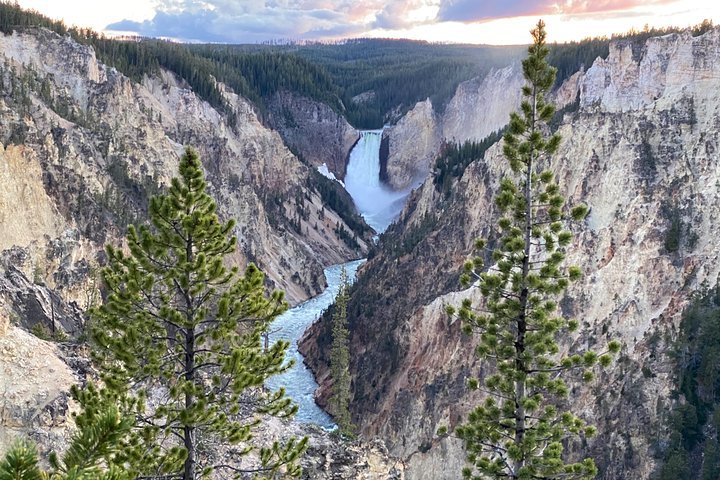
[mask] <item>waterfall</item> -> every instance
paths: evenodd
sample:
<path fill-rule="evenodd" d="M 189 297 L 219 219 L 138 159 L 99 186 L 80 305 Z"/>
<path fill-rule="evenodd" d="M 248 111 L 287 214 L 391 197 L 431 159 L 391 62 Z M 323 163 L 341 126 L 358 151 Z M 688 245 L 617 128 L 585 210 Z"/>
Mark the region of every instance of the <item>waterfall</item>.
<path fill-rule="evenodd" d="M 328 288 L 321 294 L 289 310 L 275 320 L 270 327 L 272 341 L 283 339 L 291 343 L 286 355 L 286 360 L 294 360 L 294 366 L 285 373 L 266 380 L 266 386 L 275 391 L 284 386 L 288 395 L 299 407 L 296 419 L 302 422 L 314 423 L 331 430 L 335 425 L 330 416 L 315 404 L 314 395 L 317 385 L 312 374 L 303 363 L 303 359 L 297 348 L 297 342 L 304 332 L 322 313 L 334 301 L 340 286 L 340 271 L 345 266 L 350 281 L 354 280 L 355 272 L 364 259 L 340 265 L 335 265 L 325 269 Z M 365 220 L 376 232 L 381 233 L 390 225 L 403 208 L 409 189 L 404 191 L 393 191 L 382 184 L 380 180 L 380 146 L 382 138 L 382 130 L 361 131 L 361 137 L 351 152 L 345 178 L 345 188 L 354 200 L 356 207 Z M 330 177 L 326 166 L 319 169 L 321 173 Z"/>
<path fill-rule="evenodd" d="M 345 188 L 353 199 L 358 210 L 368 224 L 379 233 L 383 232 L 398 215 L 402 209 L 409 190 L 401 191 L 394 191 L 383 185 L 380 180 L 380 146 L 382 139 L 382 130 L 361 131 L 361 137 L 350 154 L 345 177 Z"/>

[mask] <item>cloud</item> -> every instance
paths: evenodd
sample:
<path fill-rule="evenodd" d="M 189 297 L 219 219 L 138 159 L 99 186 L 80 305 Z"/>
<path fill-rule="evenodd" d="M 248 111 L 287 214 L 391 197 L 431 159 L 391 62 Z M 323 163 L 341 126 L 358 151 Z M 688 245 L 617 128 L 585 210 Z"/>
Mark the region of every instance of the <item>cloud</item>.
<path fill-rule="evenodd" d="M 663 4 L 675 3 L 679 0 L 446 0 L 441 4 L 438 14 L 438 21 L 480 22 L 495 19 L 519 16 L 542 15 L 576 15 L 594 13 L 626 11 L 638 7 L 646 7 Z"/>
<path fill-rule="evenodd" d="M 141 35 L 155 37 L 166 37 L 189 41 L 233 43 L 250 43 L 276 39 L 328 39 L 358 36 L 370 31 L 375 34 L 407 32 L 415 28 L 451 21 L 469 24 L 486 22 L 496 19 L 524 16 L 557 15 L 564 20 L 575 20 L 590 16 L 594 19 L 605 17 L 630 17 L 638 14 L 640 7 L 653 7 L 663 4 L 676 3 L 684 0 L 153 0 L 156 10 L 153 18 L 140 22 L 125 19 L 107 26 L 109 30 L 136 32 Z"/>
<path fill-rule="evenodd" d="M 435 22 L 439 3 L 433 0 L 408 0 L 403 1 L 387 2 L 382 10 L 377 13 L 375 21 L 372 25 L 373 28 L 386 29 L 390 30 L 403 29 L 418 25 Z"/>
<path fill-rule="evenodd" d="M 448 0 L 441 4 L 438 16 L 439 20 L 444 21 L 450 21 L 471 22 L 487 20 L 491 19 L 533 14 L 538 13 L 538 9 L 547 5 L 539 5 L 539 2 L 535 0 L 488 0 L 484 1 L 472 0 Z"/>
<path fill-rule="evenodd" d="M 159 37 L 180 39 L 192 41 L 222 42 L 227 40 L 225 35 L 219 35 L 213 31 L 213 24 L 217 22 L 218 18 L 216 14 L 210 11 L 200 12 L 181 12 L 175 13 L 157 12 L 152 20 L 140 22 L 125 20 L 108 25 L 107 30 L 134 32 L 140 35 L 150 37 Z"/>
<path fill-rule="evenodd" d="M 108 25 L 107 30 L 135 32 L 143 36 L 164 37 L 193 41 L 240 43 L 282 38 L 303 39 L 335 38 L 359 35 L 371 29 L 399 29 L 434 21 L 440 0 L 203 0 L 156 0 L 156 14 L 152 19 L 141 22 L 124 20 Z"/>

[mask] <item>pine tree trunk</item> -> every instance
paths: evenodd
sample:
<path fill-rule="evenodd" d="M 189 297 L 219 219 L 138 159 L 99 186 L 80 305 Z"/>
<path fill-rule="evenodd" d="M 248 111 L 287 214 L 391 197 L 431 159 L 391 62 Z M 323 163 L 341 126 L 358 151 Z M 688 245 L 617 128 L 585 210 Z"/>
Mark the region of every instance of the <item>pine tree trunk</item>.
<path fill-rule="evenodd" d="M 191 297 L 189 291 L 183 291 L 186 307 L 186 318 L 187 320 L 185 336 L 185 381 L 194 386 L 195 372 L 195 333 L 193 317 L 194 317 L 193 302 Z M 183 480 L 195 480 L 196 453 L 195 450 L 195 426 L 185 424 L 183 428 L 184 444 L 187 454 L 184 465 L 184 469 Z M 189 236 L 186 243 L 186 256 L 188 263 L 193 262 L 193 238 Z M 192 409 L 195 401 L 194 394 L 190 391 L 186 391 L 185 396 L 185 408 L 187 412 Z M 191 285 L 188 278 L 187 286 Z"/>
<path fill-rule="evenodd" d="M 183 427 L 184 443 L 187 453 L 184 465 L 184 471 L 183 480 L 195 480 L 195 466 L 196 460 L 195 443 L 194 439 L 195 431 L 195 427 L 191 425 L 186 425 Z M 190 328 L 186 335 L 186 365 L 185 378 L 187 382 L 194 383 L 194 345 L 195 341 L 194 328 Z M 186 391 L 185 398 L 185 406 L 186 410 L 190 410 L 194 403 L 194 397 L 192 393 Z"/>
<path fill-rule="evenodd" d="M 527 331 L 527 318 L 529 294 L 529 288 L 527 281 L 530 271 L 530 261 L 532 234 L 532 170 L 535 158 L 534 149 L 530 154 L 526 168 L 526 174 L 524 190 L 525 202 L 524 255 L 522 265 L 522 277 L 523 285 L 520 295 L 520 313 L 517 320 L 517 326 L 515 348 L 515 371 L 522 373 L 523 378 L 515 381 L 515 445 L 522 445 L 525 435 L 525 409 L 523 403 L 526 395 L 525 388 L 525 374 L 527 374 L 527 366 L 524 359 L 525 349 L 525 338 Z M 531 137 L 535 131 L 535 121 L 537 110 L 537 92 L 533 86 L 532 102 L 533 100 L 532 123 L 530 133 Z M 523 448 L 522 457 L 515 462 L 511 478 L 518 478 L 520 469 L 525 466 L 525 453 Z"/>

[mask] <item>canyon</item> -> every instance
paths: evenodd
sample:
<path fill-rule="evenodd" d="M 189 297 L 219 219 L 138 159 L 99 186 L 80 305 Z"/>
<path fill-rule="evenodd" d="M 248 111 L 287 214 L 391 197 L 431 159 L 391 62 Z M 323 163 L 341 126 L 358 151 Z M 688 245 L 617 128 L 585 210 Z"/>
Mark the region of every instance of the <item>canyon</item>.
<path fill-rule="evenodd" d="M 466 167 L 446 191 L 437 186 L 435 159 L 449 142 L 480 141 L 503 128 L 519 103 L 523 77 L 517 61 L 460 84 L 446 106 L 420 101 L 393 124 L 376 131 L 358 131 L 334 108 L 296 93 L 280 92 L 269 98 L 264 116 L 252 103 L 220 83 L 237 122 L 199 97 L 180 77 L 166 70 L 137 82 L 99 61 L 92 48 L 41 28 L 0 35 L 0 368 L 4 402 L 0 419 L 0 452 L 18 437 L 29 436 L 46 452 L 64 447 L 73 428 L 68 388 L 93 374 L 84 347 L 56 339 L 83 337 L 84 309 L 102 300 L 97 272 L 104 262 L 103 244 L 122 245 L 126 224 L 143 220 L 148 199 L 170 182 L 185 144 L 198 149 L 222 219 L 236 218 L 239 245 L 231 260 L 241 267 L 253 261 L 266 272 L 268 287 L 282 288 L 293 306 L 318 296 L 327 286 L 324 268 L 364 257 L 349 305 L 353 397 L 350 407 L 362 439 L 344 446 L 323 429 L 298 423 L 270 425 L 269 437 L 285 429 L 312 437 L 304 478 L 344 478 L 436 480 L 458 478 L 466 456 L 458 440 L 436 436 L 437 427 L 458 425 L 479 397 L 466 389 L 465 378 L 483 368 L 473 355 L 474 342 L 444 310 L 479 293 L 459 288 L 459 273 L 477 237 L 493 238 L 496 209 L 492 198 L 507 167 L 498 143 Z M 620 357 L 596 382 L 574 388 L 570 402 L 583 417 L 594 419 L 600 433 L 583 448 L 597 460 L 603 479 L 650 478 L 657 465 L 657 445 L 662 442 L 675 389 L 676 375 L 670 353 L 683 310 L 695 292 L 716 284 L 720 269 L 720 250 L 714 240 L 720 211 L 717 154 L 720 143 L 720 29 L 697 36 L 682 32 L 641 41 L 612 41 L 608 58 L 599 58 L 558 86 L 552 97 L 560 111 L 555 128 L 564 138 L 552 168 L 570 202 L 585 201 L 591 208 L 588 219 L 576 228 L 568 259 L 585 273 L 561 304 L 562 312 L 578 319 L 582 327 L 564 345 L 604 345 L 612 338 L 624 343 Z M 331 381 L 328 376 L 329 317 L 325 316 L 309 329 L 298 345 L 319 384 L 317 403 L 326 405 Z M 341 184 L 318 173 L 322 165 L 354 193 L 360 212 L 334 211 L 322 191 L 348 196 Z M 365 148 L 378 158 L 355 172 L 348 163 Z M 371 204 L 381 197 L 394 208 L 372 215 Z M 364 174 L 374 190 L 352 184 Z"/>
<path fill-rule="evenodd" d="M 649 478 L 654 471 L 671 406 L 676 379 L 671 352 L 683 310 L 695 292 L 716 284 L 720 272 L 719 251 L 712 232 L 718 230 L 718 147 L 720 31 L 714 30 L 697 37 L 684 33 L 652 38 L 645 42 L 619 41 L 611 43 L 609 56 L 570 78 L 555 94 L 561 107 L 567 105 L 557 130 L 564 139 L 552 167 L 569 202 L 585 201 L 591 208 L 586 223 L 576 229 L 568 261 L 583 268 L 584 279 L 572 287 L 561 306 L 564 313 L 581 321 L 580 333 L 568 339 L 566 345 L 604 345 L 611 339 L 619 339 L 624 345 L 619 360 L 594 383 L 572 389 L 571 404 L 586 418 L 595 419 L 600 434 L 586 446 L 598 463 L 602 479 Z M 353 387 L 352 413 L 364 436 L 385 438 L 390 452 L 404 460 L 408 479 L 455 479 L 465 460 L 458 440 L 437 438 L 438 426 L 456 426 L 479 398 L 467 390 L 464 379 L 481 368 L 473 354 L 474 342 L 444 312 L 444 305 L 456 305 L 464 298 L 477 298 L 476 290 L 461 290 L 457 278 L 476 238 L 493 238 L 494 192 L 507 169 L 499 144 L 487 150 L 483 160 L 472 162 L 446 194 L 436 187 L 431 174 L 412 195 L 398 222 L 389 228 L 362 268 L 350 304 Z M 326 323 L 315 325 L 301 345 L 318 377 L 324 379 L 328 333 Z M 480 133 L 465 130 L 465 138 L 480 138 L 488 132 L 472 115 L 483 116 L 481 105 L 465 104 L 467 117 L 451 124 L 473 125 Z M 414 121 L 416 131 L 440 135 L 442 122 L 425 115 L 426 123 Z M 320 399 L 327 398 L 327 385 L 320 385 Z M 419 105 L 419 111 L 429 111 L 428 105 Z"/>
<path fill-rule="evenodd" d="M 264 125 L 249 102 L 225 88 L 224 94 L 238 120 L 231 126 L 225 116 L 193 93 L 183 81 L 167 71 L 137 83 L 98 61 L 93 49 L 44 29 L 34 29 L 0 36 L 0 183 L 0 253 L 0 318 L 2 322 L 2 352 L 0 359 L 4 389 L 0 449 L 5 450 L 15 438 L 28 435 L 40 445 L 42 455 L 65 444 L 72 430 L 69 387 L 93 374 L 83 353 L 37 338 L 76 339 L 84 337 L 84 309 L 101 301 L 98 270 L 105 261 L 104 244 L 122 245 L 127 224 L 143 221 L 150 196 L 159 193 L 174 174 L 185 145 L 193 145 L 203 160 L 212 195 L 218 200 L 220 218 L 238 220 L 235 232 L 240 241 L 231 261 L 242 267 L 253 261 L 267 273 L 267 286 L 284 290 L 289 303 L 296 304 L 322 292 L 327 285 L 322 268 L 364 256 L 370 242 L 369 228 L 357 233 L 321 198 L 320 181 L 334 186 L 311 166 L 303 163 L 288 149 L 279 134 Z M 351 245 L 338 232 L 341 228 L 355 238 Z"/>

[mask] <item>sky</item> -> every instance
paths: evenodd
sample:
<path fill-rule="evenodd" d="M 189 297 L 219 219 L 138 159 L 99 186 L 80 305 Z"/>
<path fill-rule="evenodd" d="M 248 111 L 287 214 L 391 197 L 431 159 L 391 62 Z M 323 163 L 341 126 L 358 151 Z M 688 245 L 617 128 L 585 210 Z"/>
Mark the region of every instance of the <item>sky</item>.
<path fill-rule="evenodd" d="M 34 9 L 50 17 L 63 20 L 69 25 L 88 27 L 110 34 L 124 33 L 194 42 L 247 43 L 283 40 L 329 40 L 364 37 L 407 38 L 437 42 L 488 44 L 524 44 L 530 41 L 528 32 L 540 17 L 547 23 L 548 41 L 562 42 L 641 29 L 646 25 L 657 27 L 694 25 L 707 18 L 720 25 L 720 1 L 716 0 L 124 0 L 120 2 L 105 0 L 18 0 L 21 6 Z"/>

